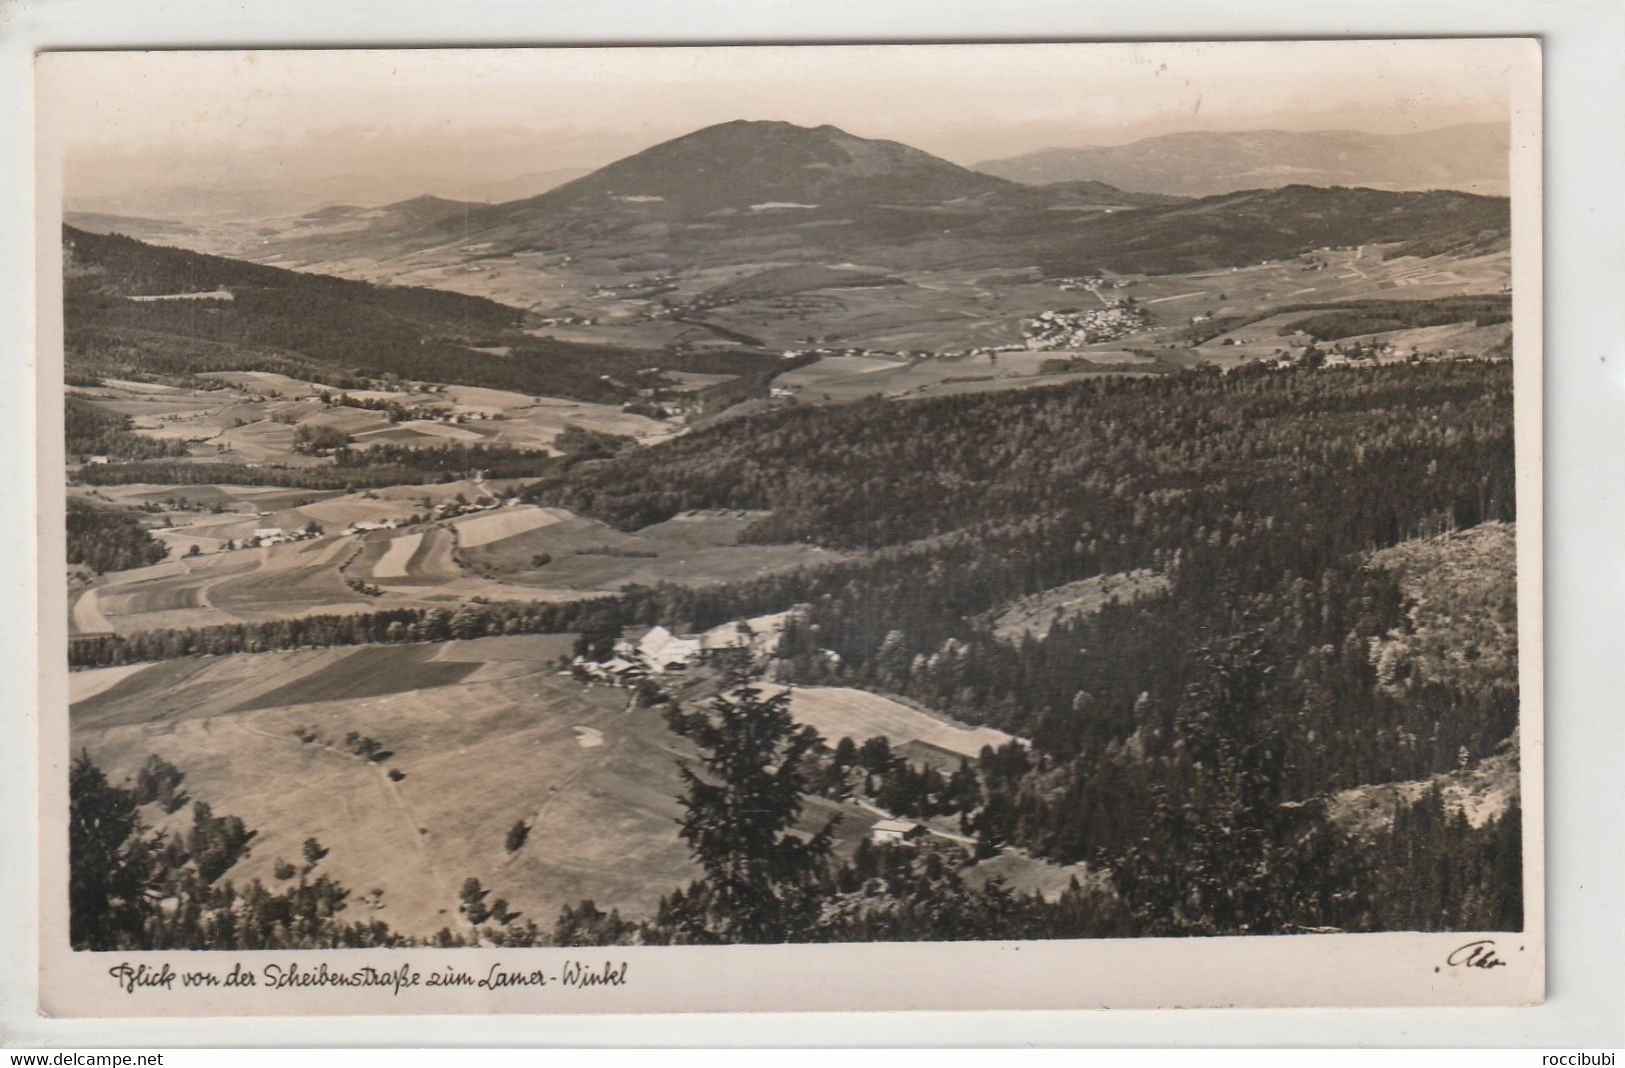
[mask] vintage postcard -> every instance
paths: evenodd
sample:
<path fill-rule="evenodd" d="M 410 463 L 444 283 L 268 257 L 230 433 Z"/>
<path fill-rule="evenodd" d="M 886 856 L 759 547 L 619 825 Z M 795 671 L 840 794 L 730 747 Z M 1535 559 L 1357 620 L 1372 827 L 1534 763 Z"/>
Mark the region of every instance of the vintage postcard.
<path fill-rule="evenodd" d="M 1529 39 L 48 54 L 39 55 L 41 1008 L 55 1017 L 1524 1004 L 1543 998 L 1540 50 Z"/>

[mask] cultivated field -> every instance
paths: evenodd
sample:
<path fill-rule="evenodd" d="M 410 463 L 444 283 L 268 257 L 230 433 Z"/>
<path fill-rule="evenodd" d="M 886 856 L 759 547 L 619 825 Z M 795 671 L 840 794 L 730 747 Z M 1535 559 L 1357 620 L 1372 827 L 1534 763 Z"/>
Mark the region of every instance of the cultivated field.
<path fill-rule="evenodd" d="M 575 517 L 563 508 L 506 508 L 497 512 L 454 520 L 450 524 L 456 533 L 458 545 L 463 548 L 471 549 L 513 538 Z"/>

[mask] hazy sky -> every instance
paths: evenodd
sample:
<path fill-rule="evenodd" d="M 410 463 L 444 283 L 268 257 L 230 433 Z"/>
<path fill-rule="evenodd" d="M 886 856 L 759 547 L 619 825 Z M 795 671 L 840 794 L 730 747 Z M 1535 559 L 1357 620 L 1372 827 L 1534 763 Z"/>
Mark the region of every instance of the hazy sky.
<path fill-rule="evenodd" d="M 195 188 L 225 200 L 380 202 L 421 192 L 470 196 L 515 176 L 593 167 L 708 124 L 742 118 L 836 125 L 860 136 L 894 138 L 963 164 L 1055 146 L 1116 143 L 1188 129 L 1351 129 L 1395 133 L 1507 118 L 1507 50 L 1500 42 L 1408 42 L 1190 44 L 387 51 L 60 53 L 40 59 L 41 130 L 62 139 L 69 201 L 158 203 Z"/>

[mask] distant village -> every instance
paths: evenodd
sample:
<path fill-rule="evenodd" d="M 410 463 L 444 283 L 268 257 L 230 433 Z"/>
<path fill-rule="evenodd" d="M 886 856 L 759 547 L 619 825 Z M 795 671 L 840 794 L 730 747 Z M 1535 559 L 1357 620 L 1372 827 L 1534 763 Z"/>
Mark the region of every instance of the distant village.
<path fill-rule="evenodd" d="M 1070 310 L 1046 310 L 1034 318 L 1022 320 L 1021 326 L 1025 347 L 1030 350 L 1046 351 L 1075 349 L 1093 343 L 1120 338 L 1144 329 L 1148 324 L 1148 317 L 1131 299 L 1113 300 L 1103 307 L 1084 311 Z"/>

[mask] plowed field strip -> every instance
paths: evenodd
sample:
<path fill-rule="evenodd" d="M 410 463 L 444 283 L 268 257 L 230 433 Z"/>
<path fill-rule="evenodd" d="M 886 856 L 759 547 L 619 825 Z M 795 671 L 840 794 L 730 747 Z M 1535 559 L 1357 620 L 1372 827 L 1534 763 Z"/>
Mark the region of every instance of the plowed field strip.
<path fill-rule="evenodd" d="M 377 562 L 372 571 L 374 578 L 405 578 L 409 573 L 409 563 L 418 550 L 423 538 L 422 531 L 392 539 L 385 553 Z"/>
<path fill-rule="evenodd" d="M 476 663 L 429 661 L 435 646 L 413 645 L 362 648 L 310 674 L 257 696 L 231 709 L 235 712 L 328 701 L 348 700 L 438 688 L 460 682 L 480 666 Z"/>

